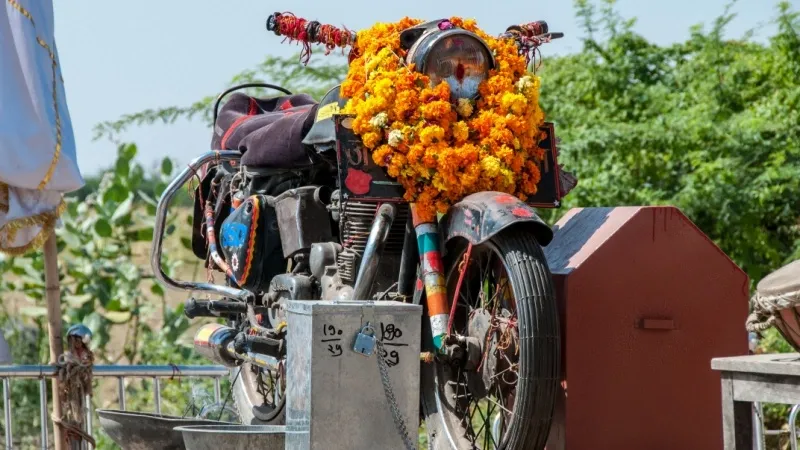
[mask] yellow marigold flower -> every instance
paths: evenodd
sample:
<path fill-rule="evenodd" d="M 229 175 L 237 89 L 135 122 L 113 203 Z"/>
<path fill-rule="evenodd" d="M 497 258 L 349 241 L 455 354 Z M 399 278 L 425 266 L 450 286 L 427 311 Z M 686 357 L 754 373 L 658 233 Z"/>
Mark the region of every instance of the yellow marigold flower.
<path fill-rule="evenodd" d="M 466 118 L 470 117 L 473 113 L 473 109 L 472 102 L 468 99 L 462 98 L 458 100 L 457 111 L 460 116 Z"/>
<path fill-rule="evenodd" d="M 387 78 L 382 78 L 376 82 L 373 91 L 374 95 L 381 97 L 388 98 L 394 97 L 394 90 L 393 81 L 391 77 L 385 77 Z"/>
<path fill-rule="evenodd" d="M 499 174 L 500 168 L 500 161 L 496 157 L 492 156 L 487 156 L 482 159 L 480 163 L 482 168 L 485 175 L 489 177 L 495 177 Z"/>
<path fill-rule="evenodd" d="M 423 128 L 420 132 L 420 140 L 423 145 L 430 145 L 439 141 L 444 138 L 445 131 L 442 127 L 435 125 L 431 125 Z"/>
<path fill-rule="evenodd" d="M 459 121 L 454 123 L 452 129 L 454 139 L 458 143 L 462 143 L 469 138 L 469 127 L 465 122 Z"/>
<path fill-rule="evenodd" d="M 495 156 L 499 159 L 505 164 L 510 166 L 513 160 L 514 152 L 512 149 L 507 146 L 502 146 L 495 152 Z"/>
<path fill-rule="evenodd" d="M 514 114 L 523 114 L 526 106 L 527 106 L 527 100 L 524 95 L 508 92 L 506 92 L 502 98 L 502 107 L 508 110 Z"/>
<path fill-rule="evenodd" d="M 447 190 L 447 186 L 445 183 L 441 174 L 437 173 L 438 174 L 434 175 L 431 181 L 433 186 L 434 187 L 440 191 L 445 191 Z"/>
<path fill-rule="evenodd" d="M 508 186 L 514 186 L 515 182 L 515 177 L 513 172 L 507 168 L 501 168 L 500 172 L 504 183 Z"/>

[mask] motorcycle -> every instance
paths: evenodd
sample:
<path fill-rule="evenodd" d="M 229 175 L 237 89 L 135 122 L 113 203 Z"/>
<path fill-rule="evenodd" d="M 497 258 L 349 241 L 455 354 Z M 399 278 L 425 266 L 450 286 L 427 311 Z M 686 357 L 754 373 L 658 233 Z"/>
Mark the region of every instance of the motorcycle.
<path fill-rule="evenodd" d="M 281 423 L 284 419 L 286 334 L 285 305 L 288 300 L 394 300 L 424 305 L 420 409 L 432 449 L 498 448 L 509 449 L 542 449 L 546 443 L 560 381 L 560 329 L 552 279 L 542 248 L 554 238 L 552 230 L 539 216 L 535 207 L 556 207 L 576 181 L 558 166 L 556 140 L 552 123 L 543 126 L 545 157 L 538 193 L 525 201 L 503 192 L 480 192 L 467 196 L 434 221 L 421 221 L 403 195 L 403 188 L 382 168 L 369 163 L 369 155 L 352 128 L 352 117 L 339 113 L 346 102 L 337 85 L 318 103 L 311 127 L 304 131 L 303 143 L 320 156 L 307 166 L 247 164 L 241 151 L 222 148 L 197 157 L 168 185 L 158 204 L 151 261 L 156 278 L 166 287 L 220 296 L 211 300 L 188 299 L 184 311 L 188 317 L 223 317 L 228 326 L 210 325 L 198 331 L 194 347 L 211 360 L 232 367 L 234 402 L 244 423 L 260 424 Z M 184 184 L 199 175 L 201 182 L 195 191 L 193 247 L 197 256 L 207 261 L 208 267 L 226 273 L 226 285 L 175 280 L 164 272 L 161 261 L 165 224 L 171 200 Z M 434 21 L 414 26 L 400 35 L 409 60 L 422 61 L 446 44 L 451 48 L 444 58 L 470 58 L 489 47 L 475 34 Z M 523 52 L 563 35 L 549 32 L 545 21 L 510 27 L 502 37 L 514 40 Z M 288 96 L 293 94 L 280 86 L 252 82 L 223 91 L 214 105 L 214 123 L 218 123 L 221 99 L 237 90 L 254 87 L 275 89 Z M 268 20 L 268 28 L 279 34 L 278 13 Z M 441 58 L 432 70 L 447 70 Z"/>

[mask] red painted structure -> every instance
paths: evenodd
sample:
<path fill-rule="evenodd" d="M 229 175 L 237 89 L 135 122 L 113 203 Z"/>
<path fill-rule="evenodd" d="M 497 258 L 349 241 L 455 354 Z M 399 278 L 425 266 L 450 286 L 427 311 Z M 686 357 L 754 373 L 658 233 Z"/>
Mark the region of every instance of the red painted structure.
<path fill-rule="evenodd" d="M 545 251 L 554 278 L 562 316 L 562 350 L 566 391 L 560 399 L 547 450 L 713 450 L 722 448 L 721 397 L 719 375 L 711 371 L 710 360 L 714 357 L 748 354 L 747 334 L 744 327 L 748 306 L 748 277 L 678 209 L 670 207 L 573 208 L 556 226 L 555 238 Z"/>

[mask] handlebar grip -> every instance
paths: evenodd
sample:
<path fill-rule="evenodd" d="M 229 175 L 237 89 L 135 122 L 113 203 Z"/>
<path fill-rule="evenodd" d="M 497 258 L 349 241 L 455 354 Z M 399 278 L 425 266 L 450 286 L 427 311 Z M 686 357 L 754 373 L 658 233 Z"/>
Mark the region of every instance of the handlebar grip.
<path fill-rule="evenodd" d="M 198 300 L 191 298 L 184 303 L 184 314 L 190 319 L 198 317 L 218 317 L 222 315 L 237 314 L 245 314 L 247 311 L 247 305 L 245 302 L 224 300 L 220 301 L 216 300 Z"/>
<path fill-rule="evenodd" d="M 209 307 L 209 301 L 199 301 L 194 298 L 190 298 L 185 301 L 184 306 L 184 313 L 187 318 L 192 319 L 198 317 L 211 317 L 215 316 Z"/>
<path fill-rule="evenodd" d="M 524 24 L 522 24 L 519 26 L 528 37 L 540 36 L 549 32 L 549 27 L 546 21 L 540 20 L 542 21 L 536 21 Z"/>

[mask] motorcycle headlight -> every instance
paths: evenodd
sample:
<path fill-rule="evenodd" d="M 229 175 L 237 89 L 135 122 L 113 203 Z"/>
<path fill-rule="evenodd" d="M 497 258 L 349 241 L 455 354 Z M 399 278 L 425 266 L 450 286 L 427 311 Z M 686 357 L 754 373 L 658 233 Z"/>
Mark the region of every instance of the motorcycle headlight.
<path fill-rule="evenodd" d="M 450 88 L 452 101 L 464 98 L 472 99 L 478 96 L 478 85 L 487 78 L 489 70 L 495 66 L 494 58 L 485 42 L 478 36 L 468 31 L 460 29 L 452 29 L 444 31 L 434 29 L 421 36 L 410 49 L 407 58 L 408 62 L 415 64 L 416 70 L 430 77 L 431 85 L 436 86 L 443 81 L 447 82 Z"/>

